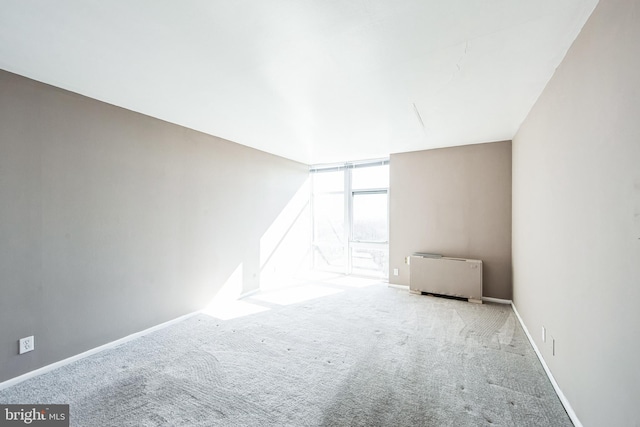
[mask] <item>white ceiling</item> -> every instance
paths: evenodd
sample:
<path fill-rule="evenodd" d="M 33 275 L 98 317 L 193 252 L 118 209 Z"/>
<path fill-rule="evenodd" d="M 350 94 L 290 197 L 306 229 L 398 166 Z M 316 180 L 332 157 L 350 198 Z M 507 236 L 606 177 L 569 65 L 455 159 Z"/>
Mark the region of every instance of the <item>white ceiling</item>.
<path fill-rule="evenodd" d="M 107 0 L 2 0 L 0 7 L 0 68 L 122 107 L 306 163 L 317 163 L 383 157 L 396 152 L 511 139 L 596 5 L 595 0 Z"/>

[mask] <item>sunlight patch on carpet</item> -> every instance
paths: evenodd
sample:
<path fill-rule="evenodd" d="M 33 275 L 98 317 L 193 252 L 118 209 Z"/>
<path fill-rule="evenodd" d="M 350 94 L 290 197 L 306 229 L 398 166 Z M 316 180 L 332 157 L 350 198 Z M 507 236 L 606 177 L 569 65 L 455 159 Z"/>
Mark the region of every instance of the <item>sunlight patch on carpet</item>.
<path fill-rule="evenodd" d="M 290 305 L 342 292 L 342 290 L 318 285 L 309 284 L 292 288 L 263 293 L 253 296 L 252 299 L 259 300 L 280 305 Z"/>
<path fill-rule="evenodd" d="M 210 303 L 202 312 L 202 313 L 221 320 L 229 320 L 270 310 L 269 308 L 240 300 L 236 300 L 234 301 L 218 301 Z"/>

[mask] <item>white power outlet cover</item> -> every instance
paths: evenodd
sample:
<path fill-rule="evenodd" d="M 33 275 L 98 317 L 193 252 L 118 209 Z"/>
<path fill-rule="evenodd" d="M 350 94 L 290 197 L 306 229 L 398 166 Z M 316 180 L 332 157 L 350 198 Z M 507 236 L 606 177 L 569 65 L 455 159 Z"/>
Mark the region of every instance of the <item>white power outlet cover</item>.
<path fill-rule="evenodd" d="M 21 354 L 32 351 L 34 350 L 35 346 L 34 336 L 31 336 L 20 339 L 19 344 L 20 344 L 19 349 L 19 354 Z"/>
<path fill-rule="evenodd" d="M 399 274 L 399 270 L 398 268 L 394 268 L 393 270 L 393 274 L 394 276 L 398 276 Z"/>

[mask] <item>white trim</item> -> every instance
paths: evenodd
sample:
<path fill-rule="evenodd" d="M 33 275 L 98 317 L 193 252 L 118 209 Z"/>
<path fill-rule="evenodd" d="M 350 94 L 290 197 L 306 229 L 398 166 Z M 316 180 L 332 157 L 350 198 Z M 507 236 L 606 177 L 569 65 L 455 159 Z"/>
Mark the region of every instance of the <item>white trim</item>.
<path fill-rule="evenodd" d="M 261 289 L 259 288 L 249 291 L 248 291 L 240 295 L 237 299 L 238 300 L 251 296 L 259 292 L 260 292 Z"/>
<path fill-rule="evenodd" d="M 59 361 L 34 370 L 0 383 L 0 390 L 13 386 L 27 380 L 49 372 L 108 349 L 110 349 L 143 336 L 180 322 L 200 313 L 202 311 L 196 311 L 138 332 L 131 334 L 127 336 L 97 347 Z"/>
<path fill-rule="evenodd" d="M 554 389 L 575 427 L 583 427 L 583 426 L 570 404 L 570 403 L 560 388 L 540 352 L 517 310 L 513 302 L 511 302 L 511 306 L 519 321 L 526 335 L 552 384 Z"/>
<path fill-rule="evenodd" d="M 512 300 L 495 298 L 491 297 L 482 297 L 482 301 L 491 302 L 501 304 L 507 304 L 512 305 Z"/>
<path fill-rule="evenodd" d="M 409 285 L 405 285 L 397 284 L 388 283 L 388 287 L 396 288 L 400 289 L 407 290 L 409 289 Z"/>
<path fill-rule="evenodd" d="M 336 163 L 320 164 L 312 165 L 308 168 L 311 173 L 340 171 L 342 170 L 359 168 L 364 167 L 379 166 L 390 165 L 390 157 L 384 157 L 386 158 L 372 159 Z"/>

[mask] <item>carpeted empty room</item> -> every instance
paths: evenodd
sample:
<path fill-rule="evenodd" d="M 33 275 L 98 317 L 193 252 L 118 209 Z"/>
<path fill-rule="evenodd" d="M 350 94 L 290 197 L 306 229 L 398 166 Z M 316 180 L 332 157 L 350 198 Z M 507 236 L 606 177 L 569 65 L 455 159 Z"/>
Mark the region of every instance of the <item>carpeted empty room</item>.
<path fill-rule="evenodd" d="M 0 12 L 0 427 L 172 426 L 382 426 L 511 426 L 640 427 L 640 166 L 640 0 L 374 0 L 111 1 L 89 0 L 4 0 Z"/>
<path fill-rule="evenodd" d="M 305 282 L 294 288 L 256 294 L 241 301 L 244 306 L 255 306 L 254 314 L 220 319 L 203 313 L 0 391 L 2 403 L 36 402 L 70 404 L 70 421 L 73 426 L 466 426 L 494 425 L 517 426 L 572 426 L 569 419 L 510 306 L 491 303 L 479 305 L 463 301 L 419 295 L 378 282 L 343 277 L 335 280 Z"/>

